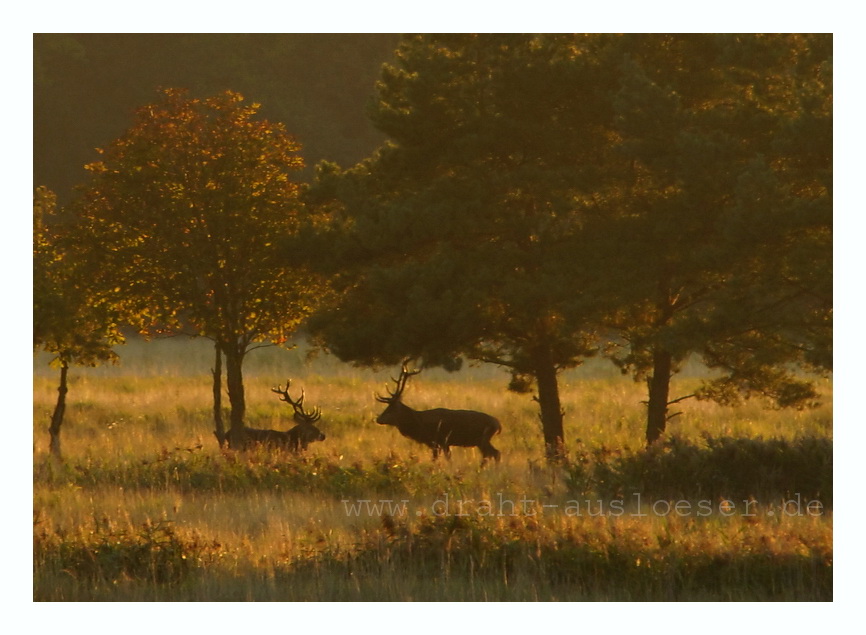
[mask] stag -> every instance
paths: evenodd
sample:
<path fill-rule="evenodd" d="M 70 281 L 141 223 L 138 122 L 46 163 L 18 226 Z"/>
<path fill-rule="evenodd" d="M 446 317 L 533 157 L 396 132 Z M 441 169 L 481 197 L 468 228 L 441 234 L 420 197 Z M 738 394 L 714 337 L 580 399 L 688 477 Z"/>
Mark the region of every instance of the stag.
<path fill-rule="evenodd" d="M 291 379 L 287 379 L 285 390 L 280 386 L 272 388 L 272 392 L 280 395 L 280 399 L 293 407 L 293 419 L 297 424 L 287 432 L 289 449 L 296 452 L 306 450 L 310 443 L 325 440 L 325 435 L 313 424 L 321 419 L 321 410 L 317 407 L 311 412 L 306 411 L 303 405 L 305 393 L 302 388 L 300 397 L 296 401 L 292 400 L 288 392 Z"/>
<path fill-rule="evenodd" d="M 434 460 L 438 458 L 440 451 L 450 460 L 450 446 L 469 447 L 478 447 L 482 454 L 482 464 L 492 457 L 497 463 L 500 459 L 500 453 L 490 442 L 492 437 L 501 432 L 501 425 L 497 419 L 485 413 L 468 410 L 453 410 L 442 408 L 418 411 L 402 403 L 401 398 L 409 377 L 417 375 L 421 370 L 408 371 L 407 362 L 403 362 L 399 378 L 391 380 L 396 383 L 395 391 L 388 390 L 388 397 L 376 396 L 377 401 L 387 404 L 387 408 L 376 418 L 377 424 L 395 426 L 402 435 L 431 448 Z"/>
<path fill-rule="evenodd" d="M 321 418 L 321 412 L 319 408 L 315 408 L 312 412 L 308 412 L 303 405 L 305 395 L 303 389 L 299 398 L 294 401 L 289 394 L 290 380 L 288 379 L 284 390 L 282 386 L 272 387 L 271 391 L 280 395 L 280 399 L 293 407 L 293 419 L 296 425 L 287 431 L 248 428 L 244 429 L 246 444 L 259 444 L 286 450 L 296 453 L 305 451 L 310 443 L 325 440 L 325 435 L 313 424 Z"/>

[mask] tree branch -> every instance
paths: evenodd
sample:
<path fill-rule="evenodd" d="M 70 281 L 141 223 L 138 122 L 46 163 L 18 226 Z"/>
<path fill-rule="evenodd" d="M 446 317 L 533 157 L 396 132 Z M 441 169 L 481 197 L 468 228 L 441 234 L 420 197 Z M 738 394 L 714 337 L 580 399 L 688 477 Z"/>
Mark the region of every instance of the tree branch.
<path fill-rule="evenodd" d="M 697 396 L 693 393 L 688 395 L 682 396 L 668 402 L 667 401 L 667 406 L 673 405 L 688 399 Z M 677 413 L 680 414 L 682 413 Z M 671 415 L 674 416 L 676 415 Z"/>

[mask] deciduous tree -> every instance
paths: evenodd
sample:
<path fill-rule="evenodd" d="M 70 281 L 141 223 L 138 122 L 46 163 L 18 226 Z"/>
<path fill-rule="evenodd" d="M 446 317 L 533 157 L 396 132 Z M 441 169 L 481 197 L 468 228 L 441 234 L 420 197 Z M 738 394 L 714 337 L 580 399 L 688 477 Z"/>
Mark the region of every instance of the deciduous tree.
<path fill-rule="evenodd" d="M 158 329 L 210 337 L 225 358 L 226 378 L 231 410 L 231 441 L 243 441 L 245 405 L 242 366 L 246 353 L 257 345 L 285 341 L 310 312 L 321 293 L 321 281 L 301 265 L 288 266 L 276 243 L 297 231 L 305 217 L 292 174 L 304 166 L 297 143 L 282 125 L 256 117 L 258 104 L 245 104 L 242 96 L 229 91 L 206 99 L 189 98 L 182 90 L 163 90 L 161 101 L 139 109 L 132 127 L 102 152 L 103 160 L 87 166 L 92 176 L 82 195 L 82 211 L 92 233 L 92 255 L 103 264 L 102 285 L 115 291 L 115 301 L 137 316 L 137 326 L 148 333 Z M 218 419 L 216 433 L 221 445 L 226 437 Z"/>
<path fill-rule="evenodd" d="M 54 194 L 45 187 L 37 187 L 34 197 L 34 249 L 33 280 L 34 348 L 53 354 L 51 364 L 59 368 L 58 398 L 49 425 L 50 451 L 56 457 L 61 457 L 61 431 L 65 413 L 68 388 L 68 373 L 70 365 L 93 366 L 118 359 L 111 346 L 122 342 L 123 338 L 118 326 L 119 317 L 113 307 L 98 297 L 88 285 L 89 276 L 88 263 L 75 257 L 76 230 L 60 220 Z"/>

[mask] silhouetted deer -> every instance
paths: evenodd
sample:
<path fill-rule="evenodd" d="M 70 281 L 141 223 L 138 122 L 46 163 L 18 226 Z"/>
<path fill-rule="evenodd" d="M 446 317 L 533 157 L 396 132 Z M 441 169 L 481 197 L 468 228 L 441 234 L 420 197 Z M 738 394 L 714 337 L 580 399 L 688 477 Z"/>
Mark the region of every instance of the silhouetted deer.
<path fill-rule="evenodd" d="M 487 414 L 469 410 L 453 410 L 441 408 L 419 411 L 413 409 L 402 403 L 401 397 L 409 377 L 418 374 L 420 370 L 409 371 L 404 361 L 399 379 L 391 378 L 396 384 L 396 388 L 393 392 L 388 389 L 388 397 L 375 396 L 379 402 L 389 404 L 376 420 L 378 424 L 395 426 L 402 435 L 430 447 L 435 461 L 441 451 L 450 459 L 450 446 L 478 447 L 482 454 L 482 464 L 490 458 L 500 461 L 500 452 L 490 444 L 490 439 L 501 431 L 501 425 L 497 419 Z"/>
<path fill-rule="evenodd" d="M 288 392 L 291 380 L 287 380 L 285 390 L 280 386 L 272 388 L 272 392 L 277 393 L 281 400 L 292 406 L 294 411 L 293 418 L 297 425 L 287 431 L 248 428 L 244 428 L 245 440 L 246 444 L 260 444 L 290 451 L 296 453 L 306 450 L 310 443 L 325 440 L 325 435 L 313 424 L 321 418 L 321 412 L 319 408 L 309 413 L 303 408 L 304 394 L 303 388 L 298 400 L 292 400 Z"/>

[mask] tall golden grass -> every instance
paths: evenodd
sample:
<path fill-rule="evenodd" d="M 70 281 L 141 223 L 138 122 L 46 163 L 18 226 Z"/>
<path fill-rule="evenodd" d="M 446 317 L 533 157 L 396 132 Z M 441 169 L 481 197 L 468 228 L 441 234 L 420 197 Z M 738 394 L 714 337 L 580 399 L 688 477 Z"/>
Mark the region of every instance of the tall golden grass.
<path fill-rule="evenodd" d="M 756 402 L 732 410 L 701 402 L 682 403 L 684 414 L 671 422 L 672 444 L 648 454 L 642 447 L 643 388 L 599 364 L 564 375 L 561 387 L 570 463 L 547 466 L 534 402 L 505 390 L 508 375 L 491 367 L 469 368 L 454 375 L 432 370 L 412 379 L 404 400 L 414 407 L 472 408 L 496 415 L 504 430 L 493 442 L 504 455 L 501 464 L 480 469 L 476 449 L 455 449 L 452 461 L 432 461 L 428 450 L 373 422 L 381 407 L 373 397 L 389 379 L 389 370 L 356 369 L 324 356 L 309 360 L 303 350 L 263 349 L 252 353 L 246 366 L 247 425 L 286 430 L 292 417 L 269 388 L 288 379 L 305 391 L 307 404 L 321 407 L 326 442 L 314 444 L 303 457 L 265 451 L 220 452 L 212 433 L 211 348 L 201 341 L 134 342 L 120 350 L 122 365 L 73 372 L 60 462 L 47 456 L 47 424 L 56 394 L 56 374 L 37 358 L 34 376 L 34 598 L 38 600 L 420 600 L 739 599 L 832 600 L 832 494 L 823 481 L 798 481 L 800 471 L 821 470 L 832 441 L 831 384 L 823 382 L 824 406 L 808 411 L 765 411 Z M 725 452 L 763 457 L 768 450 L 787 455 L 776 467 L 756 464 L 750 513 L 726 513 Z M 821 514 L 785 512 L 796 493 L 820 499 Z M 692 502 L 692 514 L 652 513 L 653 500 L 675 503 L 674 496 Z M 710 479 L 722 484 L 712 494 L 710 515 L 694 514 Z M 692 479 L 677 472 L 685 460 L 717 470 Z M 591 515 L 587 512 L 620 497 L 625 503 L 623 513 Z M 676 383 L 684 395 L 701 372 L 696 367 Z M 664 470 L 672 483 L 652 489 L 653 469 Z M 370 501 L 372 513 L 348 513 L 360 501 Z M 800 493 L 786 486 L 803 482 L 814 491 Z M 737 496 L 752 481 L 736 479 Z M 379 501 L 393 501 L 394 508 L 375 509 Z M 729 438 L 746 439 L 750 446 L 736 446 Z"/>

